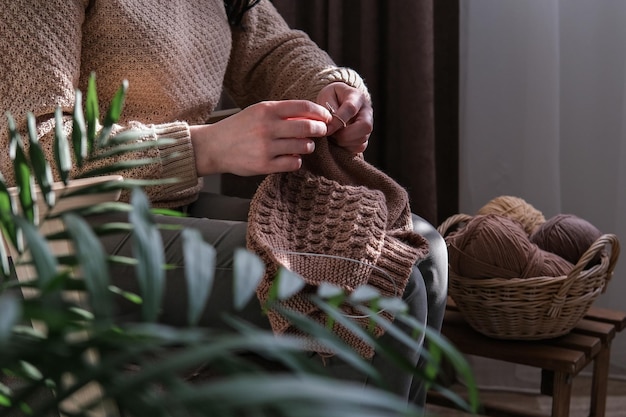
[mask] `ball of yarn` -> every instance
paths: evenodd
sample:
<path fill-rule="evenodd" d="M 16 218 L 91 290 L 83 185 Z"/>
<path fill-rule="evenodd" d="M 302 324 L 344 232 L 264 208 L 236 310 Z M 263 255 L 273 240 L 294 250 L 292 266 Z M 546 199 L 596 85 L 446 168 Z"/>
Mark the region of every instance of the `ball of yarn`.
<path fill-rule="evenodd" d="M 573 265 L 557 255 L 543 250 L 533 243 L 519 222 L 508 217 L 494 214 L 474 216 L 465 226 L 446 237 L 449 249 L 449 262 L 451 270 L 461 276 L 473 278 L 521 278 L 565 275 L 572 269 Z"/>
<path fill-rule="evenodd" d="M 572 214 L 560 214 L 551 218 L 539 227 L 530 237 L 531 241 L 537 245 L 542 249 L 556 254 L 574 264 L 578 262 L 587 249 L 602 235 L 601 231 L 588 221 Z"/>
<path fill-rule="evenodd" d="M 545 222 L 545 218 L 541 211 L 540 211 L 520 197 L 510 196 L 500 196 L 493 199 L 477 211 L 478 215 L 495 214 L 511 218 L 521 223 L 525 231 L 528 235 L 532 234 L 538 226 Z"/>

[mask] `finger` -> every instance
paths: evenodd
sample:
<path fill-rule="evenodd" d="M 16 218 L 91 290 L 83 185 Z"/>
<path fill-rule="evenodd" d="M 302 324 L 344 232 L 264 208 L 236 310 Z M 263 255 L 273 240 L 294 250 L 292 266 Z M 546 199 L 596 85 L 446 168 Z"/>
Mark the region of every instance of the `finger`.
<path fill-rule="evenodd" d="M 355 103 L 350 100 L 345 100 L 340 105 L 329 102 L 326 102 L 326 105 L 334 119 L 341 124 L 341 126 L 345 128 L 350 122 L 359 112 L 361 106 Z"/>
<path fill-rule="evenodd" d="M 372 125 L 365 121 L 359 120 L 355 120 L 352 124 L 348 125 L 345 129 L 341 129 L 331 134 L 332 137 L 338 140 L 339 143 L 348 145 L 356 142 L 361 143 L 367 140 L 372 132 Z"/>
<path fill-rule="evenodd" d="M 292 118 L 280 121 L 276 128 L 275 136 L 282 138 L 299 138 L 322 137 L 328 135 L 328 125 L 323 121 L 299 118 Z"/>
<path fill-rule="evenodd" d="M 362 141 L 360 141 L 348 144 L 343 144 L 338 141 L 335 139 L 331 138 L 332 141 L 338 146 L 354 154 L 362 153 L 363 152 L 367 149 L 369 142 L 365 137 Z"/>
<path fill-rule="evenodd" d="M 299 155 L 280 155 L 273 159 L 270 163 L 269 172 L 267 173 L 288 172 L 295 171 L 301 168 L 302 164 L 302 157 Z"/>
<path fill-rule="evenodd" d="M 351 152 L 355 154 L 360 153 L 362 153 L 367 149 L 368 145 L 368 140 L 365 140 L 365 141 L 355 145 L 347 147 L 346 149 Z"/>
<path fill-rule="evenodd" d="M 334 132 L 338 131 L 347 127 L 350 122 L 350 120 L 349 119 L 345 119 L 340 116 L 336 113 L 335 113 L 331 122 L 329 125 L 329 130 L 331 130 Z"/>
<path fill-rule="evenodd" d="M 285 100 L 274 102 L 276 116 L 282 119 L 309 119 L 321 121 L 328 124 L 332 117 L 328 110 L 318 104 L 308 100 Z"/>
<path fill-rule="evenodd" d="M 328 135 L 331 135 L 341 129 L 347 127 L 349 121 L 338 115 L 337 110 L 336 111 L 338 104 L 327 101 L 325 103 L 326 107 L 332 115 L 332 119 L 328 125 Z"/>
<path fill-rule="evenodd" d="M 313 140 L 306 138 L 291 138 L 287 139 L 277 139 L 271 142 L 270 157 L 275 158 L 284 155 L 298 155 L 309 154 L 313 152 L 315 148 L 315 143 Z"/>

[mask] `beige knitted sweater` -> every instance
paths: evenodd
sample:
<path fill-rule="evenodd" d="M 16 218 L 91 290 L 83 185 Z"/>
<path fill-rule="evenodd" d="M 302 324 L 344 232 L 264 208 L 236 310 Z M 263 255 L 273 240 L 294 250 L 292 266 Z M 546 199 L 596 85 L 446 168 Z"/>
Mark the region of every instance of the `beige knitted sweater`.
<path fill-rule="evenodd" d="M 246 31 L 232 30 L 227 21 L 222 0 L 11 0 L 3 3 L 0 19 L 0 151 L 0 172 L 11 185 L 14 181 L 8 151 L 5 112 L 9 111 L 24 131 L 27 112 L 32 111 L 37 116 L 40 141 L 51 158 L 52 152 L 53 113 L 58 105 L 69 115 L 74 104 L 74 88 L 84 90 L 89 74 L 95 70 L 101 106 L 106 107 L 123 80 L 129 80 L 129 93 L 118 129 L 148 129 L 153 133 L 142 139 L 148 141 L 164 137 L 177 139 L 175 144 L 125 156 L 123 158 L 157 158 L 158 163 L 124 172 L 125 177 L 146 178 L 178 178 L 180 182 L 149 188 L 148 193 L 154 206 L 171 207 L 182 206 L 194 200 L 201 186 L 195 167 L 188 125 L 205 122 L 218 103 L 223 85 L 240 107 L 257 101 L 295 98 L 314 99 L 321 88 L 334 81 L 343 81 L 358 88 L 365 88 L 360 77 L 352 70 L 336 67 L 328 55 L 318 49 L 304 33 L 290 30 L 268 0 L 263 0 L 246 15 Z"/>

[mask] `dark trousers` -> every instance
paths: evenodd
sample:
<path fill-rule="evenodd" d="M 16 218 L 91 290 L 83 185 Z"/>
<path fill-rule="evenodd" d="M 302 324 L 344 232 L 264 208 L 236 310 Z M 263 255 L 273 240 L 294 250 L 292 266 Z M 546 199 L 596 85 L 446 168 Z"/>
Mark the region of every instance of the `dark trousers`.
<path fill-rule="evenodd" d="M 158 216 L 157 222 L 163 224 L 175 224 L 199 230 L 205 241 L 215 247 L 217 253 L 215 282 L 207 306 L 199 324 L 213 328 L 227 329 L 220 316 L 225 313 L 237 316 L 264 329 L 270 329 L 269 322 L 261 312 L 261 306 L 255 297 L 241 313 L 233 308 L 232 284 L 233 250 L 239 247 L 245 247 L 246 222 L 250 200 L 223 196 L 211 193 L 201 193 L 199 200 L 185 208 L 189 217 L 181 218 Z M 414 229 L 430 242 L 430 255 L 414 267 L 403 297 L 413 316 L 437 330 L 441 329 L 447 294 L 447 249 L 443 239 L 433 226 L 418 216 L 413 215 Z M 187 294 L 183 267 L 168 270 L 165 297 L 160 322 L 174 326 L 185 326 Z M 425 395 L 422 383 L 388 363 L 379 355 L 375 355 L 372 360 L 392 391 L 420 405 L 424 403 Z M 180 231 L 165 229 L 162 233 L 167 263 L 171 265 L 184 265 Z M 330 374 L 338 378 L 361 381 L 366 385 L 371 383 L 347 365 L 332 357 L 323 360 Z M 138 283 L 133 277 L 133 267 L 118 265 L 113 267 L 114 284 L 129 291 L 139 292 Z M 131 256 L 131 238 L 127 235 L 112 235 L 102 239 L 107 251 L 112 254 Z M 118 314 L 125 320 L 138 320 L 140 311 L 137 306 L 128 302 L 120 301 Z M 385 341 L 405 353 L 412 362 L 419 366 L 420 350 L 411 351 L 384 334 Z M 114 220 L 106 217 L 99 217 L 97 222 Z M 311 355 L 312 360 L 322 360 L 316 355 Z"/>

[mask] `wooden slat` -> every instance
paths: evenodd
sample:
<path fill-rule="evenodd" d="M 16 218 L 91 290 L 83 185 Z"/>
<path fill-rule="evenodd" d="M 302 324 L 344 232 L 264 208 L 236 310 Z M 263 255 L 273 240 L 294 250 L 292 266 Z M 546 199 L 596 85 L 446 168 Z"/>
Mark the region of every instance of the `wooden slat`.
<path fill-rule="evenodd" d="M 602 347 L 602 343 L 600 338 L 593 335 L 589 335 L 574 333 L 570 333 L 561 337 L 544 341 L 546 345 L 556 346 L 583 352 L 589 360 L 590 360 L 597 355 Z"/>
<path fill-rule="evenodd" d="M 459 312 L 447 311 L 445 317 L 442 332 L 462 353 L 505 361 L 574 374 L 578 373 L 587 363 L 585 352 L 557 346 L 546 345 L 540 342 L 532 341 L 521 341 L 493 339 L 478 333 L 469 326 Z"/>
<path fill-rule="evenodd" d="M 616 329 L 614 325 L 609 323 L 601 322 L 586 319 L 582 319 L 576 326 L 572 331 L 573 333 L 587 335 L 599 338 L 602 341 L 603 345 L 610 343 L 616 335 Z"/>
<path fill-rule="evenodd" d="M 593 307 L 592 306 L 584 317 L 590 320 L 609 323 L 614 325 L 617 332 L 619 332 L 626 328 L 626 312 L 625 312 L 603 308 Z"/>

